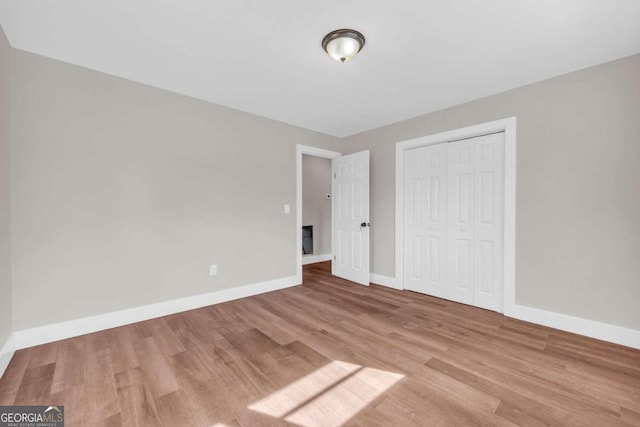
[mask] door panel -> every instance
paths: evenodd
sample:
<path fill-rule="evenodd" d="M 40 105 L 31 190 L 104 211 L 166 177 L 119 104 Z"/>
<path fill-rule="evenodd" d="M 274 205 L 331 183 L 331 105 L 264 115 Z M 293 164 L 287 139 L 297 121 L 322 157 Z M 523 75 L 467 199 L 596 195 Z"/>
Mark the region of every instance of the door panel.
<path fill-rule="evenodd" d="M 473 205 L 474 183 L 473 177 L 474 169 L 474 144 L 472 139 L 443 144 L 447 147 L 449 194 L 451 195 L 448 210 L 449 219 L 447 236 L 449 245 L 448 255 L 449 291 L 449 299 L 466 304 L 473 304 L 474 295 L 473 282 L 474 275 L 473 260 L 474 253 L 473 234 Z"/>
<path fill-rule="evenodd" d="M 475 164 L 475 181 L 478 188 L 474 195 L 475 202 L 474 210 L 475 216 L 474 229 L 476 244 L 476 252 L 474 260 L 475 267 L 478 271 L 474 297 L 474 305 L 496 311 L 502 311 L 503 305 L 504 219 L 504 134 L 500 133 L 474 138 L 477 156 Z"/>
<path fill-rule="evenodd" d="M 369 285 L 369 150 L 340 157 L 333 160 L 333 209 L 335 221 L 334 232 L 335 251 L 332 266 L 332 274 L 364 285 Z M 362 222 L 366 226 L 361 226 Z"/>
<path fill-rule="evenodd" d="M 404 288 L 440 297 L 447 298 L 446 275 L 446 208 L 447 204 L 446 171 L 446 146 L 434 145 L 405 151 L 405 181 L 409 184 L 405 188 L 405 246 L 405 271 L 410 272 L 404 282 Z"/>

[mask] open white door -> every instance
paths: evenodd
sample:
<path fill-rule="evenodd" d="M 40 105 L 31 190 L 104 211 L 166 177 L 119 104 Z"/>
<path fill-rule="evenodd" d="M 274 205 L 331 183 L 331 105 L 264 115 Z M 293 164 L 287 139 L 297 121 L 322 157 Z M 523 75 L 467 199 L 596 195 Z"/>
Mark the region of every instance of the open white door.
<path fill-rule="evenodd" d="M 332 263 L 332 274 L 339 277 L 364 285 L 369 285 L 369 226 L 369 150 L 335 158 L 332 162 L 333 178 L 333 201 L 332 205 L 333 215 L 333 247 L 334 259 Z"/>

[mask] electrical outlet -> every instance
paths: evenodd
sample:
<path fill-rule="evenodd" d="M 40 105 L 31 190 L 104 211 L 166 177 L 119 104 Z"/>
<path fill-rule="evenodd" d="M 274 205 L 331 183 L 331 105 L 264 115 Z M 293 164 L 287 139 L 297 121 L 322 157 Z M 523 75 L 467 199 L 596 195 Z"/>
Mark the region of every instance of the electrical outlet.
<path fill-rule="evenodd" d="M 214 265 L 210 265 L 210 269 L 209 270 L 210 276 L 216 276 L 218 273 L 218 269 L 217 264 L 212 264 Z"/>
<path fill-rule="evenodd" d="M 285 214 L 289 214 L 290 212 L 290 206 L 289 204 L 285 204 L 284 207 L 284 212 Z"/>

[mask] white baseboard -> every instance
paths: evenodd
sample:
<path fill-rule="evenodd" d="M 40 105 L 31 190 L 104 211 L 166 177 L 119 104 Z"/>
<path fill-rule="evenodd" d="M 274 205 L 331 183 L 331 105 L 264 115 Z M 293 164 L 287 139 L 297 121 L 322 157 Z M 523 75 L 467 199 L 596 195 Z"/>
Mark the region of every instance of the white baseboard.
<path fill-rule="evenodd" d="M 402 290 L 403 288 L 401 284 L 400 285 L 396 279 L 397 278 L 382 275 L 373 273 L 370 273 L 370 281 L 371 283 L 399 290 Z"/>
<path fill-rule="evenodd" d="M 13 332 L 8 338 L 6 342 L 0 351 L 0 378 L 2 377 L 12 358 L 16 350 L 15 343 L 15 335 Z"/>
<path fill-rule="evenodd" d="M 640 330 L 632 329 L 590 320 L 531 307 L 517 304 L 513 304 L 505 308 L 504 315 L 510 317 L 561 330 L 634 348 L 640 349 Z M 370 273 L 370 282 L 376 284 L 396 289 L 403 290 L 402 285 L 393 277 Z"/>
<path fill-rule="evenodd" d="M 15 350 L 69 338 L 163 316 L 246 297 L 290 287 L 300 284 L 296 279 L 296 275 L 264 282 L 202 294 L 159 303 L 122 310 L 89 317 L 62 322 L 14 332 L 13 337 L 13 343 Z"/>
<path fill-rule="evenodd" d="M 53 324 L 15 332 L 10 336 L 0 352 L 0 376 L 2 375 L 16 350 L 124 325 L 193 309 L 299 285 L 295 275 L 288 277 L 164 302 Z M 506 316 L 634 348 L 640 349 L 640 331 L 562 314 L 516 304 L 504 309 Z M 372 283 L 396 289 L 403 289 L 395 278 L 371 273 L 369 278 Z"/>
<path fill-rule="evenodd" d="M 318 255 L 303 255 L 302 260 L 302 264 L 304 265 L 321 262 L 330 261 L 332 258 L 332 254 L 320 254 Z"/>
<path fill-rule="evenodd" d="M 515 304 L 508 308 L 505 307 L 505 316 L 511 317 L 522 320 L 590 337 L 638 349 L 640 349 L 640 330 L 636 330 L 567 315 L 522 305 Z"/>

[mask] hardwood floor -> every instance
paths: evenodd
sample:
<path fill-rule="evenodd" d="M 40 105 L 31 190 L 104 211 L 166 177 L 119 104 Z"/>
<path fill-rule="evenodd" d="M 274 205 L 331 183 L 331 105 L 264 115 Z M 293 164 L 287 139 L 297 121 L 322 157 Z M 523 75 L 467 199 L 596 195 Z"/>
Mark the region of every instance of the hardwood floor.
<path fill-rule="evenodd" d="M 65 405 L 66 426 L 112 425 L 225 426 L 319 425 L 397 426 L 448 425 L 559 425 L 594 426 L 640 425 L 640 351 L 504 317 L 499 314 L 419 294 L 376 286 L 367 288 L 331 276 L 329 262 L 305 266 L 305 285 L 17 351 L 0 382 L 0 404 Z"/>

